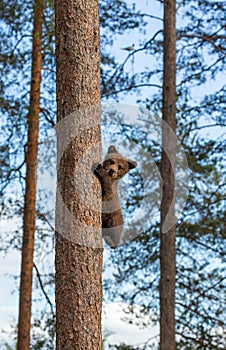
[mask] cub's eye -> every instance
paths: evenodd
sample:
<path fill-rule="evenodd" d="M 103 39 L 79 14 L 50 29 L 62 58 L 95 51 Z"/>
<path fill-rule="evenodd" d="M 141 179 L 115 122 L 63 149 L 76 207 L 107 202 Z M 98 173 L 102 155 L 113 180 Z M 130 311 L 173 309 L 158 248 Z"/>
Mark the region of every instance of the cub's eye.
<path fill-rule="evenodd" d="M 111 165 L 115 164 L 115 161 L 112 159 L 110 159 L 110 163 Z"/>
<path fill-rule="evenodd" d="M 123 170 L 123 167 L 120 165 L 118 165 L 118 170 Z"/>

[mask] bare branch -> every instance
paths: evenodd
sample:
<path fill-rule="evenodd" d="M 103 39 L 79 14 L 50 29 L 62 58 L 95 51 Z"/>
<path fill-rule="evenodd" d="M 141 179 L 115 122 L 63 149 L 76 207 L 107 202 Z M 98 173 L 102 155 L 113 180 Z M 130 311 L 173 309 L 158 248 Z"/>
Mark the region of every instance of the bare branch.
<path fill-rule="evenodd" d="M 183 38 L 189 38 L 193 39 L 196 38 L 200 39 L 204 42 L 208 42 L 215 47 L 216 50 L 220 52 L 225 56 L 226 56 L 225 50 L 220 45 L 216 45 L 214 41 L 214 40 L 218 39 L 222 39 L 225 40 L 226 38 L 226 36 L 220 35 L 222 36 L 216 36 L 204 35 L 190 34 L 182 33 L 181 35 L 177 36 L 177 40 L 181 40 Z"/>
<path fill-rule="evenodd" d="M 39 283 L 42 291 L 45 297 L 47 302 L 49 305 L 51 309 L 51 312 L 54 316 L 54 314 L 53 306 L 46 292 L 45 291 L 42 281 L 41 276 L 38 269 L 36 264 L 33 261 L 33 266 L 35 269 Z"/>
<path fill-rule="evenodd" d="M 143 17 L 147 17 L 152 19 L 156 19 L 163 22 L 163 19 L 160 17 L 148 14 L 144 13 L 139 16 Z"/>
<path fill-rule="evenodd" d="M 118 94 L 124 91 L 130 91 L 136 89 L 134 88 L 147 87 L 153 87 L 157 88 L 162 89 L 162 86 L 157 84 L 150 84 L 147 83 L 143 84 L 139 84 L 131 86 L 126 87 L 116 91 L 108 93 L 109 94 L 103 94 L 102 97 L 107 97 Z"/>
<path fill-rule="evenodd" d="M 45 214 L 38 211 L 36 211 L 36 215 L 41 219 L 45 221 L 53 232 L 55 232 L 55 229 L 54 228 L 47 218 L 47 216 Z"/>

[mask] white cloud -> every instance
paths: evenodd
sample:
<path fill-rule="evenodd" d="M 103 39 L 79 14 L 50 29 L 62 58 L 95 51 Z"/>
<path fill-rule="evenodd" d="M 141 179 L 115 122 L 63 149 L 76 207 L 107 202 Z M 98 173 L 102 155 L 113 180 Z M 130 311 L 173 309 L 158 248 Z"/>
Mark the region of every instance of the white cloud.
<path fill-rule="evenodd" d="M 117 344 L 124 343 L 128 345 L 137 345 L 142 344 L 148 341 L 149 339 L 157 337 L 159 333 L 159 329 L 158 325 L 151 324 L 147 327 L 142 329 L 138 326 L 134 324 L 130 324 L 124 321 L 125 315 L 128 317 L 128 314 L 123 313 L 123 309 L 127 309 L 128 305 L 121 303 L 109 303 L 105 305 L 103 313 L 103 327 L 104 331 L 111 334 L 107 338 L 106 344 Z M 137 310 L 139 307 L 137 305 Z"/>

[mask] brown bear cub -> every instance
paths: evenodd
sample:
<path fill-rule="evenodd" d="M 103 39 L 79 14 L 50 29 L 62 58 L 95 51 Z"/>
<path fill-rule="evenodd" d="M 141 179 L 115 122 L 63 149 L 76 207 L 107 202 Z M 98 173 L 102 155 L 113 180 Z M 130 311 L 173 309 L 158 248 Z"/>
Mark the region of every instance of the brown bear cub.
<path fill-rule="evenodd" d="M 104 238 L 106 243 L 112 248 L 116 248 L 120 243 L 121 238 L 123 229 L 123 220 L 121 208 L 119 198 L 118 192 L 118 188 L 119 180 L 132 169 L 136 167 L 137 163 L 133 161 L 129 160 L 124 157 L 116 150 L 115 146 L 111 145 L 108 149 L 108 152 L 103 164 L 95 164 L 94 169 L 94 173 L 98 178 L 101 184 L 102 190 L 102 234 Z"/>

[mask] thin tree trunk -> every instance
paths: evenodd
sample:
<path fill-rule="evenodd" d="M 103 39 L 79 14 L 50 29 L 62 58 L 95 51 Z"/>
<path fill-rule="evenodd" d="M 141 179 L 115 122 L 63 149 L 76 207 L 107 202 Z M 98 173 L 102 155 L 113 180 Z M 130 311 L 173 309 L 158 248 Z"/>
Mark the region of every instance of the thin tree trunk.
<path fill-rule="evenodd" d="M 161 174 L 163 185 L 161 212 L 161 225 L 160 264 L 161 268 L 160 287 L 160 350 L 176 350 L 175 333 L 175 260 L 175 238 L 176 232 L 174 198 L 174 181 L 176 158 L 176 139 L 175 135 L 176 127 L 176 35 L 175 18 L 176 12 L 175 8 L 176 0 L 164 0 L 164 60 L 163 95 L 163 113 L 162 136 L 162 147 Z"/>
<path fill-rule="evenodd" d="M 102 296 L 102 248 L 101 225 L 101 189 L 97 179 L 93 176 L 91 171 L 93 163 L 101 160 L 100 145 L 100 91 L 99 87 L 100 75 L 99 69 L 100 57 L 98 0 L 55 0 L 56 26 L 57 89 L 57 112 L 58 116 L 57 131 L 58 153 L 58 172 L 56 212 L 56 341 L 56 349 L 73 350 L 82 349 L 98 350 L 102 349 L 101 326 Z"/>
<path fill-rule="evenodd" d="M 30 94 L 30 102 L 28 118 L 28 137 L 26 157 L 26 183 L 24 207 L 22 258 L 21 270 L 20 289 L 19 315 L 18 330 L 18 335 L 17 350 L 26 350 L 30 349 L 31 308 L 32 288 L 33 257 L 34 247 L 35 220 L 36 212 L 36 181 L 38 150 L 38 130 L 39 124 L 40 102 L 41 69 L 42 63 L 42 55 L 41 51 L 42 41 L 43 4 L 43 0 L 34 0 L 34 15 L 32 53 L 32 70 Z"/>

